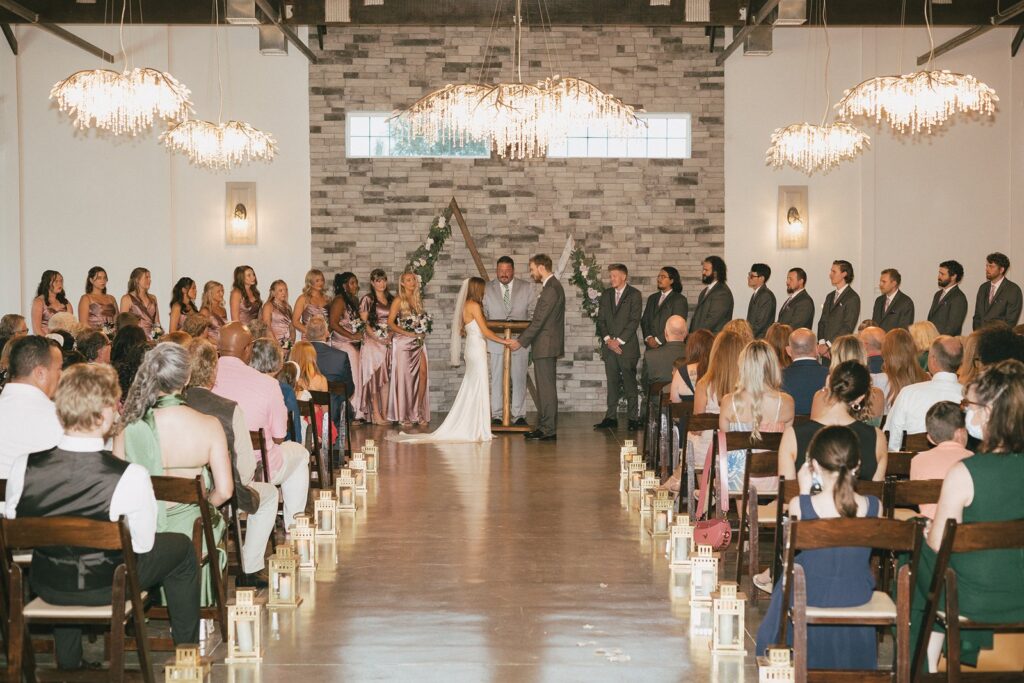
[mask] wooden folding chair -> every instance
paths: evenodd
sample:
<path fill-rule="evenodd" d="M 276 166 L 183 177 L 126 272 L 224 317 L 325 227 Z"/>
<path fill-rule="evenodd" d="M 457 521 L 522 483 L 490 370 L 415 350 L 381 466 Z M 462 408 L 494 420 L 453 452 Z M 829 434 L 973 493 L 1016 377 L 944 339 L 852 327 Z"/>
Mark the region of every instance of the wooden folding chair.
<path fill-rule="evenodd" d="M 224 642 L 228 640 L 226 598 L 226 587 L 219 560 L 211 510 L 201 476 L 197 475 L 193 480 L 180 477 L 156 476 L 151 477 L 155 496 L 158 501 L 197 505 L 200 511 L 200 516 L 194 523 L 192 537 L 198 567 L 201 572 L 204 565 L 209 566 L 215 603 L 201 609 L 200 617 L 217 620 Z M 170 617 L 165 606 L 153 606 L 148 612 L 153 618 L 166 619 Z M 175 649 L 171 643 L 167 650 Z M 204 553 L 204 539 L 206 548 Z"/>
<path fill-rule="evenodd" d="M 986 630 L 1000 632 L 1024 632 L 1024 622 L 991 623 L 972 620 L 961 613 L 958 596 L 958 579 L 955 569 L 950 566 L 953 554 L 997 550 L 1024 550 L 1024 520 L 959 524 L 953 519 L 948 519 L 925 602 L 925 617 L 921 624 L 919 639 L 914 652 L 912 672 L 914 682 L 922 679 L 926 671 L 926 653 L 932 626 L 936 623 L 947 630 L 947 652 L 946 681 L 975 680 L 1022 680 L 1022 672 L 961 672 L 960 649 L 960 632 L 964 630 Z M 941 594 L 945 590 L 944 611 L 940 609 Z"/>
<path fill-rule="evenodd" d="M 670 476 L 677 464 L 682 462 L 684 456 L 680 456 L 680 440 L 678 434 L 677 424 L 684 419 L 689 419 L 693 410 L 693 397 L 688 397 L 677 403 L 662 399 L 659 422 L 659 442 L 658 449 L 659 457 L 658 470 L 661 480 Z"/>
<path fill-rule="evenodd" d="M 699 414 L 691 414 L 679 421 L 679 433 L 680 445 L 683 450 L 685 459 L 686 496 L 687 514 L 694 520 L 696 504 L 695 497 L 697 482 L 697 475 L 698 463 L 702 469 L 706 453 L 691 453 L 687 445 L 688 433 L 693 432 L 712 431 L 713 463 L 717 458 L 717 433 L 719 421 L 719 415 L 715 413 L 701 413 Z M 681 484 L 680 493 L 685 489 Z M 709 513 L 711 508 L 709 499 Z M 714 482 L 713 478 L 708 481 Z"/>
<path fill-rule="evenodd" d="M 866 625 L 894 628 L 896 633 L 896 654 L 895 681 L 910 682 L 912 653 L 910 647 L 910 610 L 912 590 L 911 577 L 915 575 L 923 539 L 923 523 L 882 518 L 839 518 L 797 521 L 790 519 L 787 541 L 782 610 L 779 624 L 780 642 L 785 643 L 789 620 L 793 623 L 793 645 L 796 680 L 801 683 L 808 680 L 807 658 L 808 654 L 807 629 L 808 625 Z M 895 603 L 887 592 L 876 590 L 867 604 L 854 607 L 818 607 L 807 605 L 806 578 L 802 567 L 794 562 L 797 551 L 853 546 L 893 552 L 910 552 L 910 563 L 900 569 L 897 584 L 897 599 Z M 885 671 L 844 672 L 858 680 L 892 680 L 892 674 Z M 817 672 L 815 679 L 836 681 L 835 672 Z"/>
<path fill-rule="evenodd" d="M 930 450 L 933 446 L 928 439 L 927 433 L 923 433 L 910 434 L 904 433 L 902 451 L 906 451 L 914 453 L 918 453 L 926 450 Z"/>
<path fill-rule="evenodd" d="M 260 451 L 260 461 L 258 464 L 262 471 L 261 481 L 272 484 L 271 480 L 268 456 L 268 450 L 266 442 L 264 430 L 262 428 L 256 431 L 250 431 L 250 436 L 253 449 Z M 242 552 L 242 534 L 239 526 L 236 530 L 236 541 L 239 554 Z M 276 552 L 276 544 L 275 533 L 270 533 L 271 548 L 272 552 Z M 279 501 L 279 512 L 283 507 L 283 503 Z M 236 508 L 235 513 L 236 521 L 238 518 L 238 511 Z"/>
<path fill-rule="evenodd" d="M 660 419 L 663 391 L 671 384 L 666 382 L 653 382 L 648 385 L 646 392 L 646 398 L 644 424 L 644 433 L 643 452 L 645 461 L 649 469 L 657 469 L 657 464 L 659 457 Z"/>
<path fill-rule="evenodd" d="M 741 583 L 744 565 L 743 559 L 745 535 L 749 538 L 749 547 L 747 569 L 751 577 L 760 570 L 758 547 L 759 540 L 758 515 L 757 509 L 760 497 L 775 496 L 775 492 L 759 494 L 751 482 L 752 478 L 776 477 L 778 469 L 778 451 L 768 451 L 748 452 L 744 469 L 743 492 L 738 510 L 739 517 L 736 574 L 737 585 Z M 752 586 L 751 599 L 755 605 L 758 600 L 760 591 Z M 766 520 L 767 524 L 773 525 L 775 520 Z"/>
<path fill-rule="evenodd" d="M 118 522 L 101 521 L 78 517 L 58 517 L 3 519 L 0 523 L 0 548 L 6 565 L 7 581 L 9 637 L 7 641 L 7 676 L 10 681 L 20 681 L 25 665 L 33 666 L 23 658 L 26 650 L 31 648 L 27 635 L 27 624 L 32 623 L 65 624 L 107 624 L 111 630 L 110 668 L 96 672 L 95 680 L 123 681 L 125 677 L 125 629 L 129 626 L 137 644 L 142 676 L 146 683 L 155 681 L 148 641 L 145 635 L 145 592 L 141 591 L 130 533 L 126 519 L 122 517 Z M 11 549 L 35 549 L 56 546 L 69 546 L 122 553 L 122 562 L 114 570 L 111 604 L 102 606 L 65 606 L 53 605 L 38 597 L 24 605 L 24 579 L 22 569 L 12 560 Z M 75 675 L 79 679 L 87 678 L 91 672 L 82 672 Z"/>
<path fill-rule="evenodd" d="M 898 480 L 894 478 L 889 480 L 889 486 L 887 492 L 890 498 L 886 503 L 887 514 L 888 518 L 895 518 L 896 508 L 916 507 L 925 504 L 937 504 L 944 480 L 940 479 L 932 480 Z"/>
<path fill-rule="evenodd" d="M 887 453 L 886 468 L 886 477 L 893 477 L 899 479 L 908 479 L 910 475 L 910 469 L 911 461 L 917 453 L 906 451 L 895 451 Z"/>
<path fill-rule="evenodd" d="M 328 392 L 332 397 L 340 401 L 341 407 L 341 412 L 339 428 L 340 432 L 339 437 L 344 446 L 344 451 L 339 462 L 333 460 L 329 463 L 332 473 L 334 468 L 340 468 L 344 466 L 344 462 L 351 456 L 351 426 L 352 416 L 348 399 L 348 393 L 346 385 L 342 382 L 336 381 L 328 381 Z"/>
<path fill-rule="evenodd" d="M 305 410 L 310 420 L 311 442 L 313 446 L 310 452 L 314 460 L 315 470 L 317 474 L 317 488 L 326 489 L 331 487 L 332 476 L 331 467 L 335 460 L 335 440 L 330 438 L 330 408 L 331 396 L 330 392 L 309 391 L 310 399 L 307 403 L 300 401 L 300 410 Z M 327 427 L 321 433 L 322 425 L 316 418 L 316 407 L 321 408 L 321 416 L 326 419 Z"/>

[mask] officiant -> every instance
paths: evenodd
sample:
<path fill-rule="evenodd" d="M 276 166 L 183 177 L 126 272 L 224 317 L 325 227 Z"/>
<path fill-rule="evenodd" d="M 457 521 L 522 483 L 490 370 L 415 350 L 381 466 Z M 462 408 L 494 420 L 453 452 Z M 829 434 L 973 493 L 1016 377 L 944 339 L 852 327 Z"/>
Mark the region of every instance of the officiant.
<path fill-rule="evenodd" d="M 511 257 L 503 256 L 498 259 L 496 267 L 496 277 L 487 283 L 483 302 L 485 318 L 494 321 L 517 320 L 529 320 L 532 315 L 532 307 L 535 299 L 532 285 L 524 280 L 515 278 L 515 264 Z M 511 373 L 511 415 L 514 425 L 520 426 L 527 425 L 525 408 L 528 350 L 523 348 L 512 352 Z M 487 344 L 489 353 L 492 424 L 501 424 L 503 405 L 503 363 L 505 347 L 489 340 Z"/>

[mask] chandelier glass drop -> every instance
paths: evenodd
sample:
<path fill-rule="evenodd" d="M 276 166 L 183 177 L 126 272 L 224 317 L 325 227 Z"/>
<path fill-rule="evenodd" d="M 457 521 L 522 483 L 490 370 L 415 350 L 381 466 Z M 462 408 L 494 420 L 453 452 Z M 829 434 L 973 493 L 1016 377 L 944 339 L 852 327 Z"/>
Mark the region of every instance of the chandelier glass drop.
<path fill-rule="evenodd" d="M 161 135 L 160 139 L 170 151 L 185 154 L 193 165 L 216 170 L 227 170 L 250 161 L 272 161 L 276 152 L 276 142 L 271 135 L 255 128 L 245 122 L 232 120 L 225 123 L 214 123 L 210 121 L 190 119 L 176 125 Z"/>
<path fill-rule="evenodd" d="M 551 142 L 565 138 L 569 132 L 590 125 L 599 125 L 607 129 L 609 136 L 632 137 L 645 125 L 633 108 L 586 80 L 555 75 L 534 85 L 523 83 L 521 66 L 522 0 L 516 0 L 514 54 L 517 80 L 490 85 L 480 84 L 449 85 L 430 93 L 396 116 L 403 125 L 402 130 L 407 137 L 421 137 L 435 143 L 461 146 L 471 141 L 487 141 L 501 158 L 519 159 L 544 156 Z"/>
<path fill-rule="evenodd" d="M 884 121 L 900 133 L 919 134 L 922 130 L 930 134 L 956 114 L 993 116 L 999 98 L 993 89 L 972 75 L 934 69 L 934 39 L 931 28 L 931 0 L 925 0 L 924 16 L 929 38 L 930 52 L 928 68 L 911 74 L 882 76 L 869 79 L 846 91 L 836 107 L 836 115 L 842 119 L 861 117 L 873 119 L 877 123 Z"/>

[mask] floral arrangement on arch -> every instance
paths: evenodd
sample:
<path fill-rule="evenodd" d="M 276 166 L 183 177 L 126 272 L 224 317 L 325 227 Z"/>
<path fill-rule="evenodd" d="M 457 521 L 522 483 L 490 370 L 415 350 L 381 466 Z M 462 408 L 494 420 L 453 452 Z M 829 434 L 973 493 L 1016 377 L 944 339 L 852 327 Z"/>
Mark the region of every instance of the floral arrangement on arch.
<path fill-rule="evenodd" d="M 581 247 L 575 247 L 571 253 L 572 275 L 569 279 L 578 289 L 581 297 L 583 312 L 595 325 L 595 335 L 600 296 L 605 287 L 600 278 L 601 271 L 597 264 L 595 257 L 587 255 Z"/>
<path fill-rule="evenodd" d="M 434 276 L 434 266 L 446 242 L 452 233 L 451 221 L 452 211 L 450 207 L 446 207 L 442 214 L 435 218 L 428 232 L 426 240 L 411 255 L 407 268 L 416 273 L 420 280 L 420 290 L 422 298 L 428 284 Z"/>

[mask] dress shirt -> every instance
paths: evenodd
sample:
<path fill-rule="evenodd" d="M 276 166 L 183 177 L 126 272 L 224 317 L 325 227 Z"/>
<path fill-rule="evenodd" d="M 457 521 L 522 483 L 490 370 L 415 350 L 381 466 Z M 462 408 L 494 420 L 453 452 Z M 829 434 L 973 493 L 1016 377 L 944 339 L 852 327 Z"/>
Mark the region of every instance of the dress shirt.
<path fill-rule="evenodd" d="M 794 298 L 805 289 L 802 288 L 795 291 L 791 294 L 787 298 L 780 309 L 780 311 L 791 303 Z"/>
<path fill-rule="evenodd" d="M 115 488 L 110 501 L 109 520 L 115 523 L 122 516 L 127 517 L 133 549 L 136 553 L 146 553 L 153 549 L 157 524 L 158 507 L 149 473 L 141 465 L 132 463 L 128 465 Z M 16 519 L 16 509 L 23 491 L 24 481 L 29 454 L 27 452 L 16 460 L 10 470 L 7 484 L 5 514 L 8 519 Z M 66 451 L 84 453 L 96 453 L 104 450 L 104 439 L 96 437 L 81 437 L 62 435 L 61 439 L 55 446 Z"/>
<path fill-rule="evenodd" d="M 717 280 L 713 280 L 710 284 L 706 285 L 705 289 L 705 293 L 709 293 L 717 283 Z"/>
<path fill-rule="evenodd" d="M 991 302 L 995 297 L 1001 284 L 1005 280 L 1005 276 L 1004 276 L 990 282 L 989 302 Z"/>
<path fill-rule="evenodd" d="M 885 304 L 882 312 L 886 312 L 891 305 L 895 297 L 899 291 L 897 288 L 891 295 L 887 295 Z"/>
<path fill-rule="evenodd" d="M 963 397 L 963 388 L 954 373 L 946 372 L 937 372 L 930 381 L 917 383 L 903 388 L 897 397 L 889 413 L 886 424 L 889 434 L 889 451 L 899 450 L 902 445 L 904 433 L 914 434 L 926 431 L 925 417 L 929 408 L 940 401 L 950 401 L 959 404 Z"/>
<path fill-rule="evenodd" d="M 956 441 L 945 441 L 931 449 L 917 454 L 911 461 L 910 480 L 944 480 L 950 469 L 957 463 L 973 454 Z M 933 504 L 921 504 L 919 508 L 922 515 L 930 519 L 934 518 L 937 505 Z"/>
<path fill-rule="evenodd" d="M 20 382 L 12 382 L 7 384 L 0 396 L 0 479 L 5 479 L 16 459 L 26 454 L 47 450 L 57 445 L 63 437 L 63 430 L 57 417 L 55 405 L 43 392 L 33 385 Z"/>
<path fill-rule="evenodd" d="M 271 477 L 281 467 L 283 460 L 279 445 L 274 441 L 286 439 L 287 433 L 287 411 L 277 380 L 250 367 L 238 358 L 226 356 L 219 358 L 216 382 L 212 390 L 216 394 L 236 402 L 244 414 L 247 426 L 245 433 L 264 429 L 268 454 L 268 462 Z M 251 444 L 247 450 L 253 451 Z"/>
<path fill-rule="evenodd" d="M 627 285 L 623 285 L 623 288 L 615 289 L 614 299 L 614 303 L 617 307 L 619 305 L 622 296 L 625 291 Z M 610 335 L 604 335 L 606 336 L 602 339 L 606 342 L 611 339 Z M 625 343 L 622 339 L 616 338 L 616 340 L 620 345 Z"/>
<path fill-rule="evenodd" d="M 943 288 L 942 289 L 942 293 L 939 298 L 940 303 L 942 301 L 952 288 L 956 287 L 960 283 L 953 283 Z"/>
<path fill-rule="evenodd" d="M 554 277 L 553 273 L 549 273 L 549 275 L 543 278 L 543 279 L 541 283 L 542 288 L 544 287 L 550 278 Z"/>
<path fill-rule="evenodd" d="M 843 293 L 848 287 L 847 283 L 842 285 L 842 286 L 835 289 L 835 296 L 833 302 L 837 301 Z"/>

